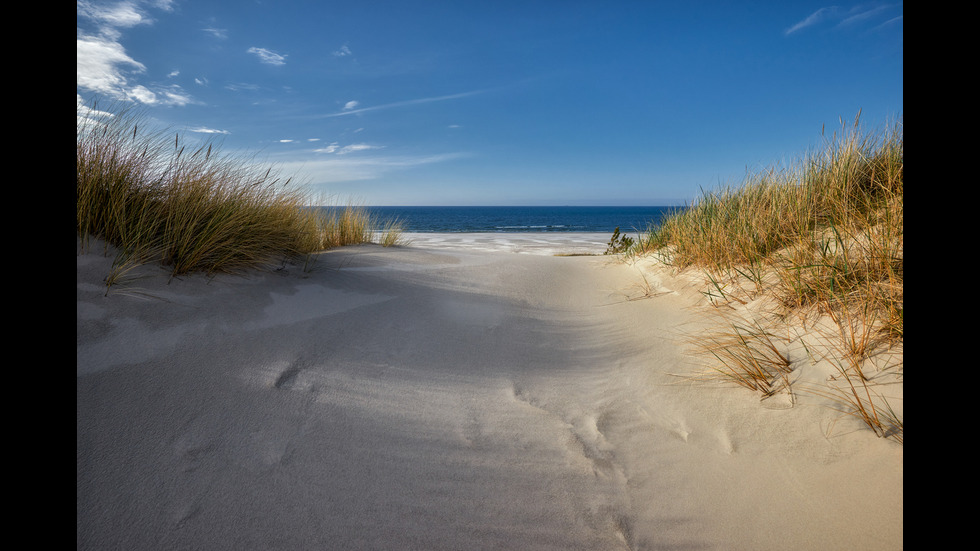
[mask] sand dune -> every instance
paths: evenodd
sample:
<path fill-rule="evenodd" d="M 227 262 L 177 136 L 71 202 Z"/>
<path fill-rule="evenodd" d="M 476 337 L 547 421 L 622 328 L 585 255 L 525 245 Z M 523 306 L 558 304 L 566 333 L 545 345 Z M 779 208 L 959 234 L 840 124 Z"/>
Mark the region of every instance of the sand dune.
<path fill-rule="evenodd" d="M 77 548 L 82 549 L 493 549 L 548 550 L 689 549 L 902 549 L 902 447 L 858 428 L 828 434 L 819 408 L 766 409 L 752 393 L 728 387 L 696 385 L 678 376 L 695 369 L 680 340 L 701 322 L 694 305 L 699 295 L 684 279 L 649 272 L 645 282 L 634 267 L 604 256 L 549 257 L 551 243 L 522 254 L 501 245 L 484 250 L 420 241 L 408 247 L 355 246 L 323 253 L 312 273 L 297 266 L 240 276 L 170 278 L 159 267 L 144 266 L 106 296 L 102 282 L 111 261 L 98 252 L 78 255 L 77 350 Z M 632 301 L 653 290 L 657 297 Z"/>

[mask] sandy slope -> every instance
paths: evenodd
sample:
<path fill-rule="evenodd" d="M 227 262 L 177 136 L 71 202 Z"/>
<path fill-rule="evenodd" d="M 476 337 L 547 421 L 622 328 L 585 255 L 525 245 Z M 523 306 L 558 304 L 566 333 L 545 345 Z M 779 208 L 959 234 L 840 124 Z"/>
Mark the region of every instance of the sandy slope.
<path fill-rule="evenodd" d="M 106 297 L 101 282 L 111 261 L 96 253 L 78 255 L 77 352 L 77 541 L 79 549 L 821 549 L 900 549 L 902 545 L 902 447 L 852 425 L 826 437 L 826 412 L 812 408 L 766 409 L 746 390 L 689 384 L 673 375 L 694 369 L 679 341 L 699 320 L 691 306 L 698 294 L 675 279 L 650 275 L 645 288 L 636 268 L 604 257 L 565 257 L 433 248 L 422 245 L 407 248 L 353 247 L 326 252 L 310 274 L 297 267 L 246 276 L 188 277 L 170 281 L 158 267 L 145 267 Z M 657 297 L 632 301 L 651 289 Z"/>

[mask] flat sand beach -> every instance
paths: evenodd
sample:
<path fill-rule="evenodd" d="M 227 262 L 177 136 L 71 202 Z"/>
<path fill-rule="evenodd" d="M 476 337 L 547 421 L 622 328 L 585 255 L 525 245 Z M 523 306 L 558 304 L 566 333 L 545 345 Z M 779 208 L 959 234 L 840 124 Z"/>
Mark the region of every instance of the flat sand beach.
<path fill-rule="evenodd" d="M 449 233 L 419 232 L 408 232 L 403 234 L 404 240 L 413 248 L 456 250 L 471 252 L 508 252 L 520 254 L 549 255 L 572 255 L 603 254 L 607 249 L 611 234 L 592 232 L 499 232 L 489 233 L 471 232 Z"/>
<path fill-rule="evenodd" d="M 160 266 L 142 266 L 107 292 L 103 282 L 112 261 L 99 244 L 77 256 L 77 548 L 81 550 L 137 549 L 268 550 L 894 550 L 903 548 L 903 447 L 844 418 L 828 431 L 833 414 L 818 406 L 763 407 L 758 396 L 738 387 L 697 383 L 684 376 L 699 368 L 685 349 L 684 339 L 702 323 L 697 285 L 648 263 L 629 264 L 611 256 L 565 256 L 603 250 L 608 236 L 463 234 L 417 234 L 408 246 L 357 245 L 323 252 L 310 271 L 297 264 L 239 275 L 170 277 Z"/>

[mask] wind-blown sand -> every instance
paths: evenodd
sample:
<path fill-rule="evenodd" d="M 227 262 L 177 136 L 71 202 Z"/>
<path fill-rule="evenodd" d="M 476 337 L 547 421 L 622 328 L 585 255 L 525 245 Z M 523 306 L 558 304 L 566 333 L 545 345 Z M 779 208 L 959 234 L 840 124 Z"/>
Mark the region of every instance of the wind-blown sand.
<path fill-rule="evenodd" d="M 681 376 L 697 369 L 681 341 L 699 322 L 696 288 L 663 272 L 648 271 L 602 256 L 550 256 L 550 244 L 521 249 L 502 235 L 492 251 L 454 246 L 453 236 L 431 236 L 408 247 L 355 246 L 324 252 L 311 273 L 297 266 L 240 276 L 170 278 L 160 267 L 144 266 L 106 296 L 103 281 L 111 263 L 99 246 L 77 257 L 77 549 L 334 549 L 435 550 L 802 549 L 892 550 L 903 548 L 903 449 L 844 419 L 828 434 L 825 408 L 767 409 L 754 394 L 737 387 L 693 384 Z"/>

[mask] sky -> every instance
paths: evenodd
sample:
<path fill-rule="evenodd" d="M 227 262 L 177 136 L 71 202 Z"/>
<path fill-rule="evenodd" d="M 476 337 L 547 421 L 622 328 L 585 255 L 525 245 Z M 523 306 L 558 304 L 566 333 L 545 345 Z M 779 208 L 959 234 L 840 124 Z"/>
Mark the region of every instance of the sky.
<path fill-rule="evenodd" d="M 134 106 L 153 124 L 192 140 L 214 140 L 226 155 L 246 155 L 307 187 L 325 203 L 373 205 L 675 205 L 688 203 L 707 190 L 739 184 L 750 173 L 789 164 L 860 115 L 861 125 L 871 131 L 900 122 L 903 115 L 903 6 L 901 2 L 823 3 L 830 0 L 741 2 L 521 0 L 476 1 L 79 0 L 77 10 L 77 105 Z"/>

